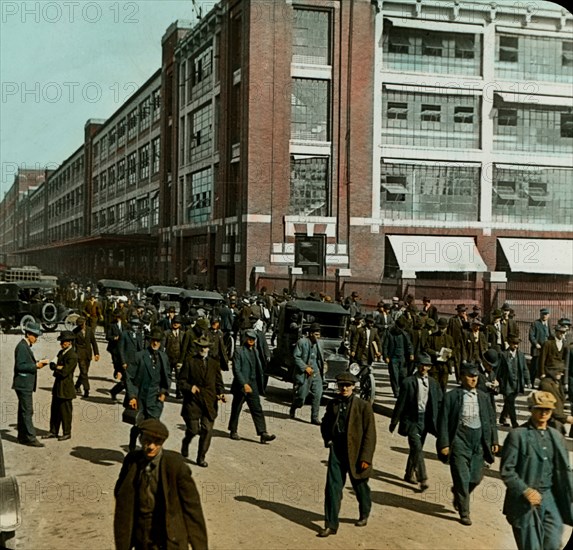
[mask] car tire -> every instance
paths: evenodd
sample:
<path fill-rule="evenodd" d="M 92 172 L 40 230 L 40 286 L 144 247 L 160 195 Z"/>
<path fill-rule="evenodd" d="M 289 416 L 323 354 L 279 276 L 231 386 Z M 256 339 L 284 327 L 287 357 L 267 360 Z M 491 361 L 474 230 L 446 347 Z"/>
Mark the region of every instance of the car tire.
<path fill-rule="evenodd" d="M 43 321 L 47 323 L 52 323 L 57 322 L 58 311 L 56 305 L 50 302 L 48 302 L 43 305 L 41 312 Z"/>
<path fill-rule="evenodd" d="M 19 325 L 22 332 L 23 334 L 28 324 L 37 322 L 34 316 L 30 314 L 25 314 L 21 319 Z"/>
<path fill-rule="evenodd" d="M 77 319 L 81 316 L 77 313 L 70 313 L 65 317 L 64 321 L 65 329 L 69 331 L 74 331 L 72 330 L 77 327 L 76 323 Z"/>
<path fill-rule="evenodd" d="M 367 401 L 371 404 L 374 404 L 375 399 L 376 395 L 376 381 L 374 376 L 371 372 L 361 378 L 360 383 L 360 396 L 363 400 Z"/>

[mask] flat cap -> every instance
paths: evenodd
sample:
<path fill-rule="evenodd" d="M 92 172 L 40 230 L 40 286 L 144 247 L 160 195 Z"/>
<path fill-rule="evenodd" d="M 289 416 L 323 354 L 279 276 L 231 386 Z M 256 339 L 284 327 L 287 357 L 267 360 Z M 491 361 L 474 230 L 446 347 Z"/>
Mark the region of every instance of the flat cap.
<path fill-rule="evenodd" d="M 203 330 L 207 330 L 210 328 L 210 324 L 207 318 L 206 317 L 202 317 L 198 319 L 195 324 L 201 329 Z"/>
<path fill-rule="evenodd" d="M 433 364 L 430 356 L 426 353 L 419 353 L 416 358 L 416 363 L 419 365 L 431 365 Z"/>
<path fill-rule="evenodd" d="M 494 309 L 492 313 L 492 318 L 499 318 L 503 317 L 503 313 L 502 310 L 498 309 Z"/>
<path fill-rule="evenodd" d="M 465 311 L 467 310 L 467 306 L 464 304 L 458 304 L 456 308 L 456 311 Z"/>
<path fill-rule="evenodd" d="M 318 323 L 315 322 L 310 325 L 309 330 L 310 333 L 316 332 L 320 332 L 321 331 L 321 327 L 319 323 Z"/>
<path fill-rule="evenodd" d="M 171 323 L 174 324 L 172 323 L 177 323 L 181 324 L 182 323 L 182 319 L 180 315 L 176 315 L 172 318 Z"/>
<path fill-rule="evenodd" d="M 349 372 L 343 372 L 336 376 L 336 382 L 339 383 L 350 383 L 354 384 L 359 381 L 358 380 L 355 375 Z"/>
<path fill-rule="evenodd" d="M 540 309 L 540 315 L 545 315 L 550 314 L 550 310 L 548 308 L 544 308 Z"/>
<path fill-rule="evenodd" d="M 528 397 L 527 401 L 530 409 L 533 408 L 538 408 L 555 409 L 556 398 L 550 392 L 540 391 L 532 391 Z"/>
<path fill-rule="evenodd" d="M 252 329 L 249 329 L 245 331 L 245 337 L 255 339 L 257 338 L 256 331 Z"/>
<path fill-rule="evenodd" d="M 429 318 L 425 320 L 425 325 L 430 328 L 434 328 L 436 327 L 436 323 L 433 318 Z M 447 322 L 446 325 L 447 327 Z"/>
<path fill-rule="evenodd" d="M 448 326 L 448 322 L 446 318 L 442 317 L 438 319 L 437 326 L 440 328 L 444 328 Z"/>
<path fill-rule="evenodd" d="M 157 340 L 161 341 L 164 337 L 164 331 L 159 327 L 153 327 L 151 331 L 149 336 L 150 340 Z"/>
<path fill-rule="evenodd" d="M 68 341 L 72 341 L 76 339 L 76 337 L 74 333 L 70 331 L 61 331 L 59 335 L 57 339 L 57 340 L 61 342 Z"/>
<path fill-rule="evenodd" d="M 504 311 L 509 311 L 511 310 L 511 306 L 507 303 L 504 303 L 501 308 Z"/>
<path fill-rule="evenodd" d="M 150 418 L 142 421 L 138 426 L 138 427 L 142 433 L 160 439 L 164 441 L 168 438 L 169 432 L 167 428 L 163 423 L 158 420 L 154 418 Z"/>
<path fill-rule="evenodd" d="M 522 340 L 518 336 L 514 335 L 509 335 L 508 338 L 508 343 L 511 344 L 519 344 Z"/>
<path fill-rule="evenodd" d="M 555 326 L 555 331 L 560 332 L 564 332 L 564 334 L 568 330 L 566 326 L 559 324 Z"/>
<path fill-rule="evenodd" d="M 475 376 L 479 375 L 479 370 L 477 366 L 473 363 L 467 362 L 463 362 L 461 365 L 460 369 L 460 373 L 463 374 L 471 376 Z"/>

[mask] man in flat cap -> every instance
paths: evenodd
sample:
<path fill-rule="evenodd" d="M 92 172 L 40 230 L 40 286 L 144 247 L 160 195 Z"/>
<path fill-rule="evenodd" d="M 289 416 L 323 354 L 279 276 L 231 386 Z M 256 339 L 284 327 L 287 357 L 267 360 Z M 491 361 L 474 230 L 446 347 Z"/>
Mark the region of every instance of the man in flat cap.
<path fill-rule="evenodd" d="M 370 403 L 361 399 L 352 393 L 357 379 L 352 373 L 347 372 L 337 375 L 338 395 L 328 403 L 321 425 L 321 434 L 326 448 L 329 448 L 329 454 L 325 494 L 325 528 L 318 533 L 319 538 L 336 534 L 339 526 L 339 512 L 347 473 L 348 474 L 359 505 L 359 518 L 355 525 L 361 527 L 367 525 L 372 503 L 368 480 L 373 470 L 372 462 L 376 444 L 376 435 L 374 415 Z"/>
<path fill-rule="evenodd" d="M 529 369 L 531 383 L 534 384 L 536 379 L 539 375 L 538 370 L 538 362 L 542 347 L 549 337 L 553 335 L 549 323 L 550 310 L 546 308 L 542 308 L 540 311 L 540 317 L 531 324 L 529 331 L 529 340 L 531 344 L 531 359 Z"/>
<path fill-rule="evenodd" d="M 83 386 L 84 393 L 84 397 L 89 397 L 90 386 L 89 379 L 89 370 L 92 356 L 96 362 L 99 361 L 99 350 L 94 331 L 86 325 L 86 318 L 81 316 L 76 321 L 76 326 L 73 331 L 75 338 L 74 346 L 78 357 L 78 364 L 80 373 L 74 387 L 79 394 Z"/>
<path fill-rule="evenodd" d="M 140 438 L 142 449 L 130 452 L 125 458 L 114 491 L 116 502 L 114 520 L 114 536 L 117 550 L 169 548 L 175 550 L 187 550 L 190 545 L 193 550 L 206 550 L 208 546 L 206 526 L 198 491 L 188 466 L 178 453 L 163 449 L 163 445 L 169 434 L 166 426 L 156 419 L 150 418 L 140 423 L 141 434 Z"/>
<path fill-rule="evenodd" d="M 50 432 L 42 438 L 56 438 L 60 441 L 71 439 L 72 415 L 73 411 L 72 406 L 72 400 L 76 398 L 76 393 L 74 385 L 73 376 L 75 370 L 78 364 L 78 357 L 73 345 L 75 338 L 75 334 L 70 331 L 62 331 L 58 337 L 61 349 L 57 355 L 56 362 L 50 362 L 50 368 L 53 372 L 54 380 L 52 391 L 52 398 L 50 414 Z M 59 436 L 60 427 L 62 427 L 62 435 Z"/>
<path fill-rule="evenodd" d="M 539 386 L 539 390 L 551 393 L 555 399 L 555 405 L 550 424 L 554 428 L 564 435 L 566 432 L 565 425 L 573 425 L 573 416 L 569 415 L 565 413 L 565 402 L 566 398 L 563 386 L 563 379 L 565 372 L 565 365 L 563 361 L 556 361 L 551 366 L 546 369 L 546 374 L 541 380 Z"/>
<path fill-rule="evenodd" d="M 302 408 L 309 394 L 312 396 L 311 415 L 311 424 L 320 425 L 319 413 L 323 387 L 323 374 L 324 360 L 322 348 L 320 342 L 321 326 L 317 323 L 312 323 L 309 328 L 308 336 L 304 336 L 298 340 L 293 353 L 294 361 L 294 371 L 293 400 L 289 411 L 290 417 L 294 419 L 297 409 Z"/>
<path fill-rule="evenodd" d="M 444 397 L 439 415 L 437 444 L 438 456 L 442 461 L 449 462 L 453 485 L 454 508 L 459 512 L 461 524 L 468 526 L 472 524 L 470 516 L 470 494 L 480 482 L 483 476 L 484 460 L 490 464 L 494 462 L 494 456 L 498 451 L 498 442 L 495 415 L 488 396 L 477 388 L 479 371 L 476 365 L 464 362 L 460 368 L 461 386 L 446 393 Z"/>
<path fill-rule="evenodd" d="M 573 481 L 568 452 L 563 438 L 558 431 L 547 426 L 555 407 L 555 399 L 552 394 L 542 391 L 533 391 L 528 398 L 530 418 L 527 424 L 510 431 L 504 443 L 500 469 L 501 477 L 507 488 L 503 509 L 504 516 L 511 525 L 518 549 L 523 550 L 539 549 L 550 550 L 557 550 L 562 547 L 563 524 L 573 525 L 572 503 L 573 499 Z"/>
<path fill-rule="evenodd" d="M 392 415 L 389 429 L 392 433 L 399 422 L 398 434 L 408 438 L 409 451 L 404 480 L 414 484 L 418 481 L 420 490 L 424 491 L 429 487 L 423 452 L 423 448 L 428 432 L 437 437 L 438 415 L 442 398 L 442 392 L 437 382 L 428 374 L 432 366 L 432 360 L 428 354 L 420 353 L 416 359 L 417 373 L 406 378 L 402 383 L 398 399 Z"/>
<path fill-rule="evenodd" d="M 228 428 L 230 433 L 230 438 L 234 440 L 240 440 L 238 433 L 238 426 L 241 409 L 246 400 L 261 443 L 264 444 L 274 440 L 276 436 L 267 432 L 264 414 L 259 396 L 264 395 L 264 376 L 262 364 L 256 347 L 257 335 L 255 329 L 247 329 L 244 334 L 245 338 L 243 345 L 236 350 L 233 360 L 233 381 L 230 389 L 233 397 Z"/>
<path fill-rule="evenodd" d="M 18 400 L 17 427 L 17 437 L 20 444 L 36 447 L 45 447 L 37 438 L 35 428 L 33 424 L 33 394 L 36 390 L 37 382 L 37 371 L 48 364 L 48 360 L 37 361 L 31 349 L 42 333 L 40 325 L 36 323 L 29 323 L 25 328 L 24 337 L 16 346 L 14 354 L 15 358 L 12 389 L 16 392 Z"/>

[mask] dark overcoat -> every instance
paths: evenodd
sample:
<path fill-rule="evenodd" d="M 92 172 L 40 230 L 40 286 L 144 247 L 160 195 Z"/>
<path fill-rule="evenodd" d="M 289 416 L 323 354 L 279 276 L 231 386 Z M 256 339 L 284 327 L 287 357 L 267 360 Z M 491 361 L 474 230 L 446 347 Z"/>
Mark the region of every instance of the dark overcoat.
<path fill-rule="evenodd" d="M 357 337 L 354 341 L 352 351 L 355 353 L 354 358 L 363 364 L 370 364 L 375 360 L 377 352 L 381 357 L 383 351 L 382 344 L 377 327 L 370 327 L 370 338 L 367 340 L 367 334 L 366 327 L 359 327 L 357 331 Z"/>
<path fill-rule="evenodd" d="M 78 356 L 78 360 L 87 361 L 91 361 L 92 357 L 92 349 L 93 351 L 93 355 L 99 355 L 99 351 L 96 339 L 93 330 L 89 327 L 85 326 L 85 335 L 82 335 L 81 327 L 74 328 L 73 332 L 76 336 L 74 343 L 75 350 Z"/>
<path fill-rule="evenodd" d="M 497 378 L 499 382 L 499 390 L 502 395 L 507 395 L 515 392 L 522 393 L 526 387 L 530 385 L 530 378 L 526 363 L 525 355 L 518 350 L 516 354 L 517 366 L 517 373 L 513 372 L 509 367 L 510 353 L 508 349 L 500 354 L 499 366 L 497 372 Z"/>
<path fill-rule="evenodd" d="M 206 526 L 198 491 L 188 466 L 184 459 L 176 452 L 163 450 L 159 466 L 159 481 L 156 496 L 156 503 L 165 519 L 165 549 L 170 550 L 187 550 L 190 544 L 194 550 L 208 549 Z M 130 550 L 132 534 L 136 517 L 136 501 L 138 493 L 139 473 L 146 459 L 141 449 L 128 454 L 125 458 L 114 491 L 116 502 L 114 521 L 115 546 L 117 550 Z"/>
<path fill-rule="evenodd" d="M 78 357 L 73 347 L 69 347 L 67 353 L 62 350 L 57 354 L 57 364 L 50 363 L 50 368 L 53 372 L 54 380 L 52 391 L 52 396 L 62 399 L 76 399 L 76 391 L 74 385 L 73 375 L 78 363 Z M 63 367 L 60 369 L 56 368 L 59 366 Z"/>
<path fill-rule="evenodd" d="M 351 476 L 355 479 L 365 479 L 371 476 L 373 469 L 373 460 L 376 444 L 376 435 L 374 415 L 370 403 L 353 394 L 350 398 L 350 403 L 347 414 L 347 423 L 346 427 L 348 456 Z M 334 440 L 334 431 L 340 407 L 341 398 L 337 396 L 328 402 L 321 426 L 321 434 L 326 446 Z M 370 465 L 366 470 L 361 471 L 360 462 L 366 462 Z"/>
<path fill-rule="evenodd" d="M 440 450 L 447 447 L 451 448 L 457 431 L 460 424 L 460 418 L 462 410 L 464 389 L 461 386 L 446 393 L 443 399 L 438 420 L 438 431 L 437 444 L 438 456 L 442 461 L 444 456 L 440 454 Z M 498 444 L 498 439 L 495 416 L 489 396 L 478 388 L 477 392 L 478 396 L 479 413 L 482 430 L 482 436 L 481 440 L 485 460 L 490 464 L 494 462 L 494 457 L 491 447 Z"/>
<path fill-rule="evenodd" d="M 403 436 L 408 436 L 410 432 L 411 427 L 417 425 L 418 421 L 418 375 L 416 374 L 404 379 L 401 386 L 399 396 L 395 406 L 391 420 L 391 425 L 395 425 L 399 423 L 398 433 Z M 438 419 L 439 412 L 442 399 L 442 392 L 440 386 L 432 377 L 428 377 L 429 387 L 428 401 L 426 406 L 425 421 L 425 427 L 427 431 L 435 436 L 437 435 Z"/>
<path fill-rule="evenodd" d="M 538 344 L 542 347 L 549 337 L 553 335 L 550 326 L 549 321 L 546 327 L 540 319 L 538 319 L 531 324 L 529 332 L 529 340 L 531 344 L 531 355 L 535 357 L 540 355 L 540 349 L 538 349 L 536 345 Z"/>
<path fill-rule="evenodd" d="M 14 373 L 12 389 L 20 391 L 27 391 L 32 392 L 36 391 L 37 377 L 37 362 L 32 351 L 31 347 L 26 339 L 22 339 L 16 346 L 15 351 L 15 356 Z"/>
<path fill-rule="evenodd" d="M 134 333 L 130 330 L 126 330 L 122 332 L 118 346 L 121 362 L 122 364 L 126 364 L 129 366 L 134 363 L 137 353 L 143 350 L 145 346 L 144 339 L 142 333 L 138 331 Z"/>
<path fill-rule="evenodd" d="M 246 343 L 244 345 L 236 349 L 233 358 L 233 374 L 234 376 L 230 391 L 234 394 L 241 394 L 244 390 L 244 385 L 248 384 L 252 386 L 255 385 L 255 389 L 260 395 L 264 395 L 264 388 L 265 390 L 263 368 L 256 346 L 253 347 L 252 351 L 248 351 Z M 249 353 L 254 353 L 255 363 L 254 370 L 249 360 Z"/>
<path fill-rule="evenodd" d="M 538 488 L 538 481 L 541 477 L 544 457 L 532 425 L 528 423 L 523 426 L 510 431 L 504 443 L 500 467 L 500 474 L 507 488 L 503 510 L 509 523 L 516 527 L 527 526 L 534 521 L 532 514 L 533 508 L 522 494 L 529 487 Z M 564 439 L 558 431 L 548 426 L 546 433 L 552 440 L 554 450 L 552 484 L 552 492 L 564 524 L 573 525 L 573 476 Z"/>

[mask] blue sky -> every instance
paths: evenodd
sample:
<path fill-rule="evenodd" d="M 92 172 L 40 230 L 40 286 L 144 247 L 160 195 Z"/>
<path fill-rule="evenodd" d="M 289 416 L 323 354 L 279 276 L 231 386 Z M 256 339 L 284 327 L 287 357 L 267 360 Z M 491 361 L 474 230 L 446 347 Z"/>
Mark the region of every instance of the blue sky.
<path fill-rule="evenodd" d="M 161 39 L 168 26 L 176 20 L 195 20 L 191 0 L 140 0 L 12 1 L 0 0 L 0 64 L 1 86 L 0 109 L 0 167 L 0 199 L 11 186 L 17 166 L 37 167 L 59 165 L 82 144 L 84 125 L 89 118 L 107 118 L 161 66 Z M 203 4 L 204 13 L 216 4 L 215 0 L 197 0 L 198 5 Z"/>

